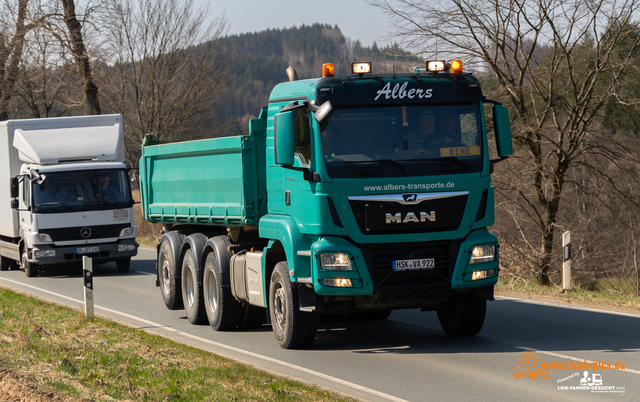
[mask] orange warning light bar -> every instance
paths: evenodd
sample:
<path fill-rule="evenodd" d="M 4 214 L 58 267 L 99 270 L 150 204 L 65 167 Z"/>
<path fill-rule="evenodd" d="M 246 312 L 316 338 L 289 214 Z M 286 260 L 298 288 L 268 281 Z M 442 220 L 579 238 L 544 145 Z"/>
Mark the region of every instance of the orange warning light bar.
<path fill-rule="evenodd" d="M 322 77 L 333 77 L 334 75 L 334 65 L 331 63 L 326 63 L 322 65 Z"/>

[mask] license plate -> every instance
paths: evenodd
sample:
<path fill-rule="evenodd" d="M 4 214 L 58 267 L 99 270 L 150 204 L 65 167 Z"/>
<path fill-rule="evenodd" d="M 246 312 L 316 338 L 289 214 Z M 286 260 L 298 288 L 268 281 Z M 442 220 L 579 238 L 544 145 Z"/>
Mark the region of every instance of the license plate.
<path fill-rule="evenodd" d="M 435 266 L 435 260 L 432 258 L 428 259 L 417 259 L 401 260 L 397 260 L 393 261 L 393 270 L 399 271 L 410 270 L 422 270 L 433 269 Z"/>
<path fill-rule="evenodd" d="M 95 253 L 100 251 L 100 247 L 98 246 L 92 246 L 90 247 L 82 247 L 76 248 L 76 254 L 80 254 Z"/>

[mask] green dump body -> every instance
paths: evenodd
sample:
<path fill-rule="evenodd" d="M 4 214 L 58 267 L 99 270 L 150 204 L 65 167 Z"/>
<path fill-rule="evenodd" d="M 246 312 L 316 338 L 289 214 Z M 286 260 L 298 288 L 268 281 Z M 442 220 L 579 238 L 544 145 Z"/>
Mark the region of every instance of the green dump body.
<path fill-rule="evenodd" d="M 195 224 L 229 226 L 257 226 L 260 217 L 266 213 L 266 202 L 264 193 L 265 171 L 258 166 L 264 166 L 264 131 L 254 127 L 254 135 L 218 138 L 148 146 L 144 146 L 140 166 L 140 188 L 144 218 L 151 222 L 167 224 Z M 252 121 L 252 125 L 258 125 L 264 121 Z"/>

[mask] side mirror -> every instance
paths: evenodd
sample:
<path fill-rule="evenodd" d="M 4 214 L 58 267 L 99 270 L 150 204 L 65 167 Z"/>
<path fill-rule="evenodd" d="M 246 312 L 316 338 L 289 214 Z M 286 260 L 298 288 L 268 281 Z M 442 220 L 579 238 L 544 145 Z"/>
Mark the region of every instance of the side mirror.
<path fill-rule="evenodd" d="M 13 198 L 17 198 L 19 195 L 19 181 L 17 177 L 11 177 L 10 180 L 10 197 Z"/>
<path fill-rule="evenodd" d="M 318 109 L 312 110 L 314 112 L 314 118 L 317 122 L 321 124 L 326 124 L 327 121 L 331 116 L 333 112 L 333 108 L 330 101 L 326 101 L 320 106 L 316 108 Z"/>
<path fill-rule="evenodd" d="M 502 105 L 493 105 L 493 120 L 494 124 L 496 141 L 498 156 L 502 158 L 506 157 L 512 154 L 512 140 L 507 108 Z"/>
<path fill-rule="evenodd" d="M 294 115 L 292 110 L 275 114 L 274 132 L 275 164 L 286 166 L 292 166 L 294 163 Z"/>
<path fill-rule="evenodd" d="M 10 203 L 11 208 L 14 209 L 18 209 L 19 205 L 19 202 L 17 198 L 11 198 Z"/>

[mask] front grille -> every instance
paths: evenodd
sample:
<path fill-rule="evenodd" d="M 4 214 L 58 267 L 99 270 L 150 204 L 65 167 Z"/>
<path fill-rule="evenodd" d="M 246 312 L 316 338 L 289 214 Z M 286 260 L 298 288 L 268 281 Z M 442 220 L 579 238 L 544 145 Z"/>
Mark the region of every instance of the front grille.
<path fill-rule="evenodd" d="M 397 244 L 365 244 L 360 247 L 373 282 L 374 290 L 373 295 L 359 296 L 355 297 L 355 307 L 368 309 L 375 308 L 414 308 L 435 309 L 448 299 L 451 291 L 451 280 L 461 242 L 457 241 L 447 241 L 445 242 L 428 242 Z M 393 271 L 393 261 L 398 260 L 420 259 L 421 258 L 434 258 L 435 268 L 417 271 Z"/>
<path fill-rule="evenodd" d="M 361 249 L 373 281 L 375 291 L 406 291 L 407 289 L 450 288 L 451 278 L 460 246 L 460 241 L 448 241 L 444 242 L 427 242 L 396 244 L 370 244 L 362 245 Z M 434 269 L 403 271 L 393 271 L 393 260 L 419 259 L 434 258 L 435 264 Z"/>
<path fill-rule="evenodd" d="M 45 233 L 49 235 L 54 242 L 97 239 L 106 238 L 117 238 L 119 235 L 122 229 L 130 227 L 130 224 L 119 224 L 115 225 L 108 225 L 86 226 L 50 229 L 41 229 L 41 233 Z M 86 236 L 87 231 L 86 228 L 90 229 L 90 234 L 87 238 L 82 236 L 83 229 Z"/>
<path fill-rule="evenodd" d="M 444 198 L 429 199 L 417 204 L 407 204 L 386 200 L 377 200 L 373 198 L 367 200 L 357 199 L 350 199 L 349 202 L 360 231 L 364 234 L 401 234 L 450 231 L 457 230 L 460 226 L 467 203 L 468 193 Z"/>

